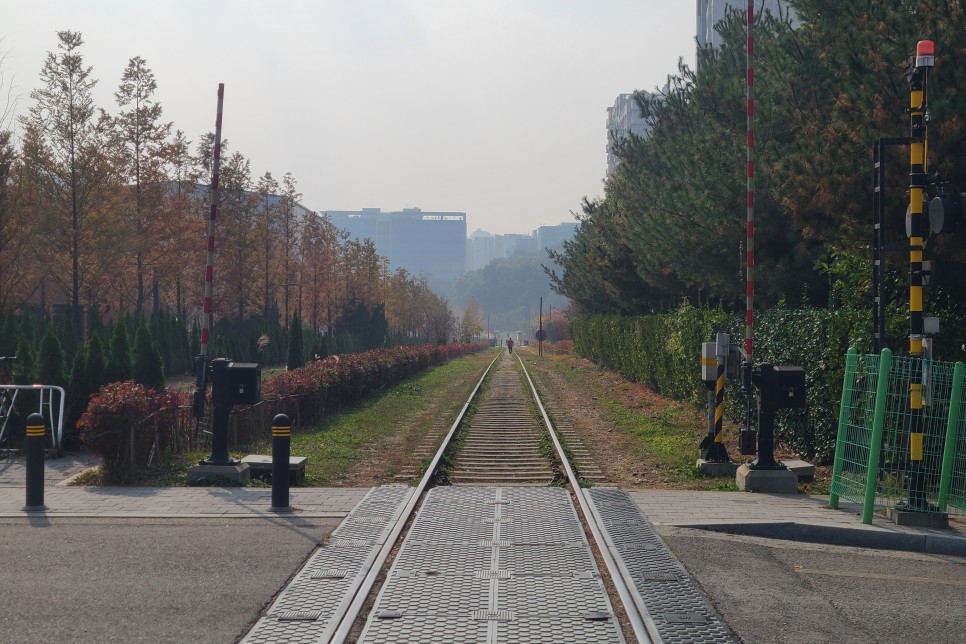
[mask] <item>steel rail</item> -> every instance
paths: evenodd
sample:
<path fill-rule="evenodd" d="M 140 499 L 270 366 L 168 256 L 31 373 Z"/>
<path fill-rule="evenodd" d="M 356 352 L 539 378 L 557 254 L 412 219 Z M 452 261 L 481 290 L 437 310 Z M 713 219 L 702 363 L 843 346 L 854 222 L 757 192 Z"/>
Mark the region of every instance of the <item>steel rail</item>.
<path fill-rule="evenodd" d="M 488 366 L 474 388 L 448 432 L 423 476 L 403 510 L 394 523 L 389 535 L 366 571 L 365 577 L 347 590 L 348 595 L 353 597 L 352 601 L 341 617 L 332 620 L 330 628 L 323 632 L 320 641 L 338 644 L 345 642 L 350 633 L 351 629 L 375 583 L 377 577 L 417 504 L 423 495 L 455 433 L 461 424 L 470 406 L 480 390 L 483 383 L 493 366 L 502 356 L 501 350 Z"/>
<path fill-rule="evenodd" d="M 600 530 L 602 520 L 596 510 L 587 500 L 556 433 L 528 371 L 521 357 L 517 356 L 530 387 L 534 399 L 540 411 L 544 423 L 566 473 L 573 492 L 585 517 L 593 538 L 603 559 L 626 612 L 629 621 L 636 637 L 642 644 L 662 642 L 658 629 L 648 612 L 639 593 L 631 591 L 629 587 L 634 587 L 633 581 L 626 577 L 627 570 L 618 564 Z"/>

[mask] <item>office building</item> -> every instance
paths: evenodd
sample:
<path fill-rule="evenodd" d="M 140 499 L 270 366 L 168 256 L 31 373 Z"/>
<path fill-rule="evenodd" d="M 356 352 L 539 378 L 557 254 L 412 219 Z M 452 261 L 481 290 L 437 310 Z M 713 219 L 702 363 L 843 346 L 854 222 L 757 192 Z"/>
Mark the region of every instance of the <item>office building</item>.
<path fill-rule="evenodd" d="M 464 273 L 467 265 L 466 232 L 466 214 L 461 212 L 425 212 L 418 208 L 406 208 L 401 211 L 385 212 L 378 208 L 365 208 L 360 211 L 325 211 L 335 226 L 348 232 L 351 238 L 358 240 L 371 239 L 375 245 L 377 253 L 387 258 L 392 271 L 402 268 L 411 274 L 430 276 L 446 280 L 455 279 Z"/>

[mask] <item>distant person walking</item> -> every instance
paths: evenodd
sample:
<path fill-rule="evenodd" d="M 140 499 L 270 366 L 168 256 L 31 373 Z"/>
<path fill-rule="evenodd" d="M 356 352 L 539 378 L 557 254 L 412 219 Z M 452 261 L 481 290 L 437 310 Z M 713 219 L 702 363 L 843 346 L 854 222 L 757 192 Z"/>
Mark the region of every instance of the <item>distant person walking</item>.
<path fill-rule="evenodd" d="M 509 337 L 506 342 L 507 343 L 508 351 L 511 355 L 513 352 L 513 340 Z"/>

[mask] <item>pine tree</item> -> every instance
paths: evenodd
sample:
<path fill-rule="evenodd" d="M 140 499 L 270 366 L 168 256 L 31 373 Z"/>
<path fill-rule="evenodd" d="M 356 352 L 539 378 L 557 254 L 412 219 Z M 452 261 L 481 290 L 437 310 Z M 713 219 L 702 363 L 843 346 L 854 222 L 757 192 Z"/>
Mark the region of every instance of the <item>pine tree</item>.
<path fill-rule="evenodd" d="M 296 369 L 304 366 L 304 362 L 302 342 L 302 332 L 300 319 L 297 310 L 292 317 L 291 327 L 289 340 L 287 366 L 289 370 Z"/>
<path fill-rule="evenodd" d="M 151 389 L 164 389 L 164 375 L 162 358 L 156 344 L 148 327 L 142 318 L 138 327 L 135 338 L 135 357 L 132 371 L 133 379 Z"/>
<path fill-rule="evenodd" d="M 79 335 L 78 330 L 74 324 L 75 317 L 69 309 L 60 320 L 60 324 L 57 330 L 64 355 L 64 364 L 72 364 L 74 358 L 79 348 Z"/>
<path fill-rule="evenodd" d="M 88 343 L 86 352 L 85 381 L 90 393 L 94 393 L 98 391 L 101 386 L 110 382 L 107 377 L 106 363 L 104 351 L 104 346 L 99 334 L 94 334 Z"/>
<path fill-rule="evenodd" d="M 85 350 L 81 350 L 76 353 L 72 364 L 67 391 L 67 428 L 73 428 L 82 413 L 86 409 L 90 396 L 93 392 L 92 385 L 88 380 L 87 365 L 87 356 Z"/>
<path fill-rule="evenodd" d="M 17 340 L 17 328 L 15 316 L 11 313 L 4 316 L 2 330 L 2 335 L 0 335 L 0 356 L 11 356 L 15 355 Z"/>
<path fill-rule="evenodd" d="M 37 369 L 38 380 L 45 385 L 64 386 L 65 382 L 64 369 L 64 353 L 59 339 L 52 326 L 48 326 L 40 344 L 39 358 Z"/>
<path fill-rule="evenodd" d="M 129 380 L 132 376 L 130 349 L 126 325 L 120 320 L 114 327 L 110 342 L 109 356 L 106 367 L 106 382 L 113 382 Z"/>
<path fill-rule="evenodd" d="M 32 349 L 36 343 L 36 332 L 34 322 L 29 312 L 25 311 L 21 314 L 18 332 L 18 347 L 20 338 L 24 338 L 31 348 Z"/>
<path fill-rule="evenodd" d="M 34 379 L 34 352 L 32 342 L 25 336 L 21 335 L 17 343 L 16 360 L 13 371 L 14 373 L 15 381 L 24 384 L 31 383 Z"/>

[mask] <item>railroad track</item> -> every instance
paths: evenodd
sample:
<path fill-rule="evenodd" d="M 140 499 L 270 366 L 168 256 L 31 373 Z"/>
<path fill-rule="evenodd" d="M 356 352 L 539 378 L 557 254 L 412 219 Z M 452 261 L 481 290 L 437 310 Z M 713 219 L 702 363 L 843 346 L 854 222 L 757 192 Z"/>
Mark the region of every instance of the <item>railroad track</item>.
<path fill-rule="evenodd" d="M 567 454 L 578 452 L 588 471 L 594 469 L 573 431 L 566 450 L 521 359 L 501 352 L 493 359 L 450 428 L 416 487 L 388 486 L 374 488 L 307 563 L 243 640 L 247 644 L 282 641 L 391 643 L 422 642 L 584 641 L 589 642 L 734 641 L 726 626 L 627 495 L 611 487 L 585 491 Z"/>
<path fill-rule="evenodd" d="M 460 433 L 450 480 L 452 485 L 549 485 L 554 481 L 555 475 L 545 428 L 541 426 L 533 410 L 530 399 L 520 385 L 520 378 L 515 360 L 509 355 L 504 354 L 496 365 L 484 398 L 480 403 L 467 428 Z"/>

